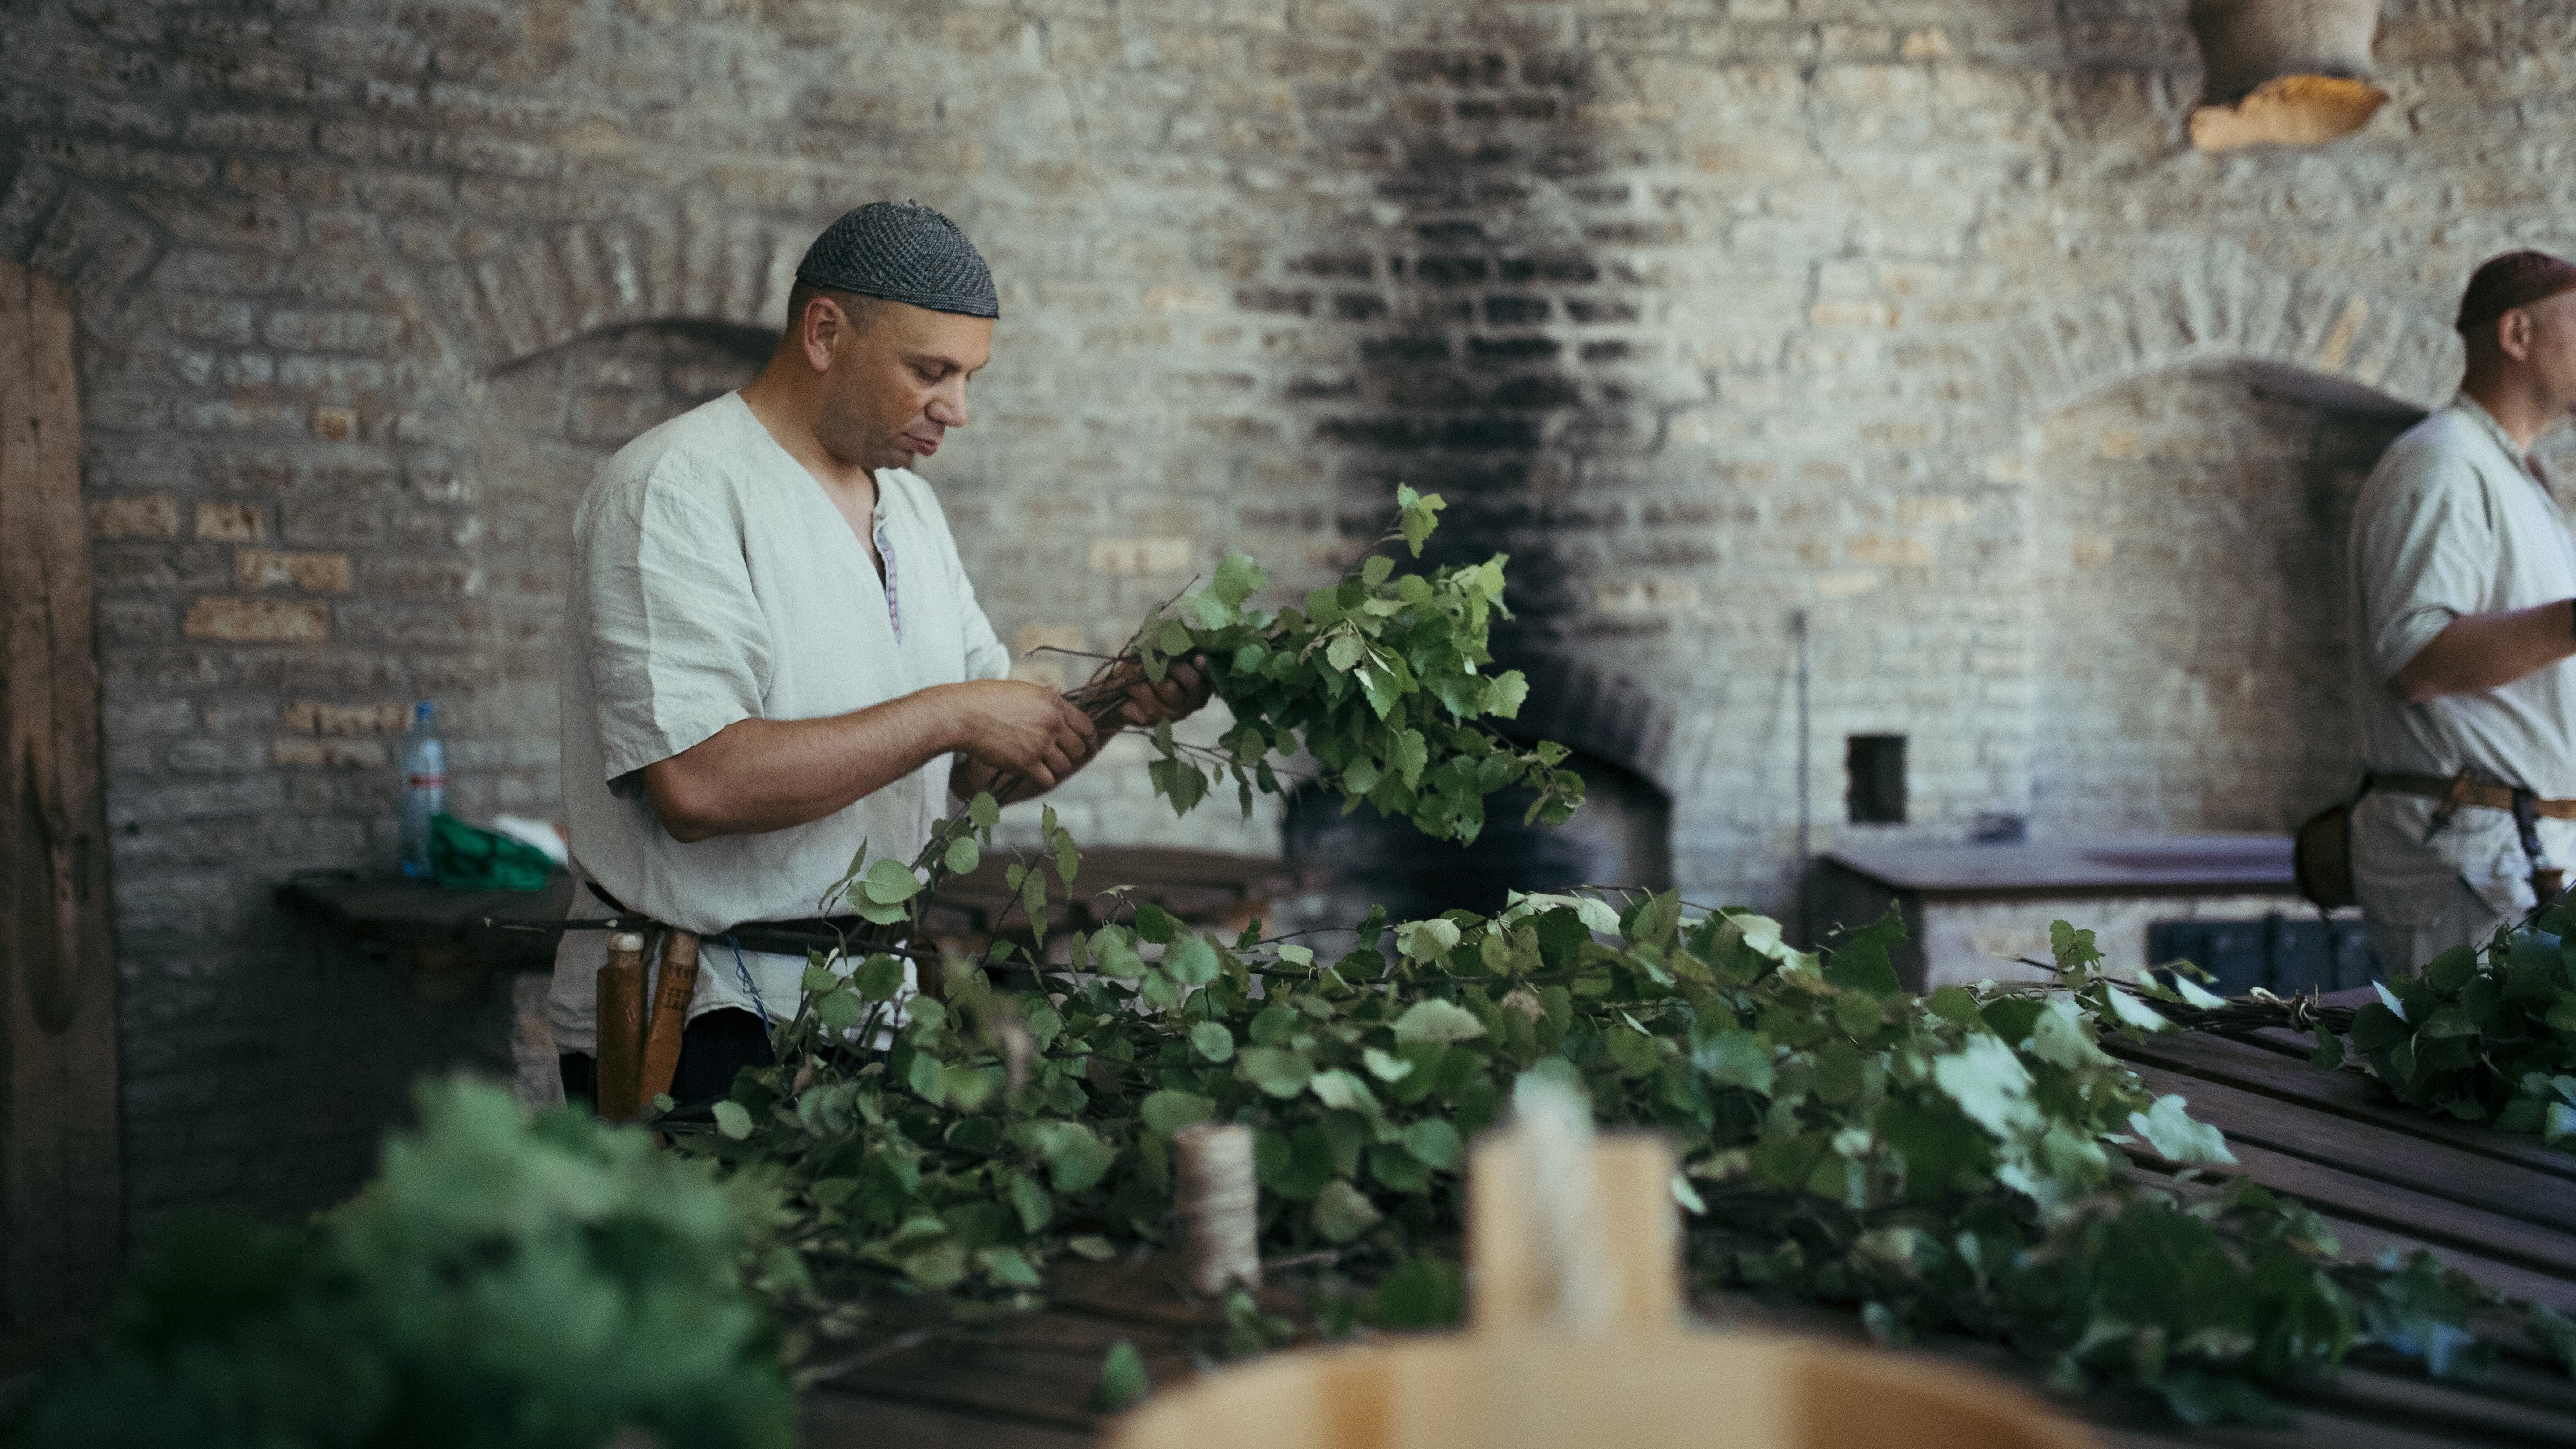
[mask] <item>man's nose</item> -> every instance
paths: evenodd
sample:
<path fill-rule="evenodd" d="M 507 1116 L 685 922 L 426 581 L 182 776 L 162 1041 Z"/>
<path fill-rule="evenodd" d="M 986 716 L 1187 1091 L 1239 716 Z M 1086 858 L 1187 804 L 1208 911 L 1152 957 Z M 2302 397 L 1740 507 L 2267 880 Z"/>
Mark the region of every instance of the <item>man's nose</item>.
<path fill-rule="evenodd" d="M 929 419 L 947 428 L 962 428 L 967 425 L 969 415 L 964 387 L 960 384 L 953 387 L 943 387 L 935 391 L 925 413 Z"/>

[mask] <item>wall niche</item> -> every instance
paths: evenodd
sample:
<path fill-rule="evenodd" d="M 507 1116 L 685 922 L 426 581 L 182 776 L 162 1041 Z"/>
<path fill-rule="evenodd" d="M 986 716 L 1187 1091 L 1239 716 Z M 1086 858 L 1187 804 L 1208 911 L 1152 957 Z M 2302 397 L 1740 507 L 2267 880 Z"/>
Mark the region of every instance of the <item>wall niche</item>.
<path fill-rule="evenodd" d="M 478 562 L 493 634 L 491 664 L 479 687 L 449 712 L 454 808 L 472 817 L 506 811 L 550 817 L 560 815 L 558 672 L 574 513 L 598 465 L 643 431 L 750 381 L 774 346 L 775 334 L 731 325 L 685 321 L 660 321 L 598 331 L 497 370 L 488 381 Z"/>
<path fill-rule="evenodd" d="M 2046 417 L 2033 502 L 2034 573 L 1998 586 L 2027 588 L 2035 615 L 2033 831 L 2062 837 L 2131 830 L 2284 832 L 2351 785 L 2360 766 L 2351 721 L 2347 535 L 2360 488 L 2386 445 L 2421 414 L 2358 386 L 2264 364 L 2231 363 L 2156 373 L 2061 407 Z"/>

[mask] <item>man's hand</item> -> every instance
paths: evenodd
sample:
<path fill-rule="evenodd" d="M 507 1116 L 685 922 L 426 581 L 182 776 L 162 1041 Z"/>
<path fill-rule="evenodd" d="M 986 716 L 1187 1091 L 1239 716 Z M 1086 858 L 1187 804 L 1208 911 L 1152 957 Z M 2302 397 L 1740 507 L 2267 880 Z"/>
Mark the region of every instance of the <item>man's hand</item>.
<path fill-rule="evenodd" d="M 962 753 L 992 771 L 1018 775 L 1039 791 L 1049 790 L 1091 758 L 1099 746 L 1099 734 L 1091 720 L 1055 689 L 1022 680 L 980 680 L 951 686 L 962 727 Z"/>
<path fill-rule="evenodd" d="M 1171 661 L 1162 680 L 1154 681 L 1143 678 L 1140 665 L 1123 666 L 1127 701 L 1122 707 L 1120 718 L 1128 726 L 1144 728 L 1189 717 L 1208 702 L 1213 688 L 1197 662 Z"/>
<path fill-rule="evenodd" d="M 951 775 L 961 793 L 971 795 L 999 774 L 1019 775 L 1041 790 L 1051 788 L 1095 753 L 1099 734 L 1091 721 L 1052 688 L 1002 679 L 936 686 L 846 715 L 797 721 L 742 719 L 678 755 L 646 765 L 640 772 L 647 800 L 663 828 L 683 843 L 785 829 L 819 820 L 954 751 L 968 756 Z"/>

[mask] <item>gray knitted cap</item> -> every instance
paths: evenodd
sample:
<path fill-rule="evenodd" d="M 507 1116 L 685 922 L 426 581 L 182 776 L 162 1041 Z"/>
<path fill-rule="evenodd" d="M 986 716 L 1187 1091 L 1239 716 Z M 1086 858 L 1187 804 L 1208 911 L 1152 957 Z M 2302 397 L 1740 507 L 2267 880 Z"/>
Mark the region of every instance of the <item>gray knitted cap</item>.
<path fill-rule="evenodd" d="M 938 210 L 908 200 L 904 203 L 876 202 L 849 211 L 824 230 L 809 247 L 795 273 L 800 281 L 856 294 L 902 302 L 931 310 L 987 318 L 998 318 L 997 292 L 986 263 L 959 227 Z"/>

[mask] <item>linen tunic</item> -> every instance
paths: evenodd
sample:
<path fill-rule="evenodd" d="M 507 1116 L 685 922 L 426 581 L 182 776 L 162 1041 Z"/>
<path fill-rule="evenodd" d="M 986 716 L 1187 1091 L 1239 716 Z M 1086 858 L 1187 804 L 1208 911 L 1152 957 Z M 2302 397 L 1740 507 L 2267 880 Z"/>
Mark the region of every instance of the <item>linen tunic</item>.
<path fill-rule="evenodd" d="M 629 907 L 658 921 L 709 935 L 744 922 L 812 917 L 864 842 L 872 857 L 913 858 L 947 805 L 947 754 L 826 818 L 790 829 L 681 843 L 659 825 L 638 773 L 745 719 L 801 720 L 842 715 L 938 685 L 1007 675 L 1010 659 L 977 603 L 936 497 L 910 470 L 880 470 L 874 531 L 887 573 L 881 582 L 860 539 L 814 477 L 773 439 L 739 394 L 729 393 L 641 435 L 601 465 L 577 511 L 561 680 L 563 779 L 574 868 Z M 708 940 L 689 1016 L 731 1006 L 782 1019 L 797 1007 L 804 959 L 736 950 Z M 568 931 L 558 951 L 548 1015 L 561 1051 L 595 1050 L 596 971 L 605 960 L 605 931 Z M 583 889 L 571 914 L 592 920 L 614 914 Z"/>
<path fill-rule="evenodd" d="M 2563 511 L 2500 425 L 2465 394 L 2400 437 L 2377 465 L 2359 500 L 2351 533 L 2354 694 L 2365 764 L 2372 770 L 2452 777 L 2465 770 L 2488 782 L 2523 786 L 2546 798 L 2576 798 L 2576 660 L 2562 661 L 2494 690 L 2452 694 L 2409 706 L 2388 690 L 2388 680 L 2459 616 L 2524 609 L 2576 595 L 2576 542 Z M 2505 811 L 2468 808 L 2427 839 L 2435 801 L 2414 796 L 2374 792 L 2354 812 L 2354 866 L 2361 903 L 2374 925 L 2425 928 L 2455 902 L 2462 884 L 2501 917 L 2536 905 L 2514 821 Z M 2540 820 L 2541 846 L 2555 865 L 2576 865 L 2576 822 Z M 2403 973 L 2425 963 L 2389 961 L 2382 968 Z"/>

